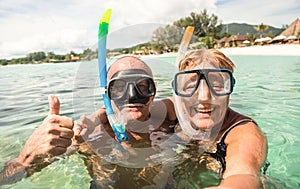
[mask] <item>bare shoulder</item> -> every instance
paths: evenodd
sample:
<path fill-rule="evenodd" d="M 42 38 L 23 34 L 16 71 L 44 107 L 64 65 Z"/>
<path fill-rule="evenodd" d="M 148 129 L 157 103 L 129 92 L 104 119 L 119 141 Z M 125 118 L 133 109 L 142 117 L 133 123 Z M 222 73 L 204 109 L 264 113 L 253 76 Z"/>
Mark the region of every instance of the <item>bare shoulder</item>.
<path fill-rule="evenodd" d="M 225 173 L 224 174 L 225 177 L 237 174 L 248 174 L 255 175 L 259 173 L 260 169 L 264 162 L 266 157 L 267 149 L 267 143 L 266 138 L 260 129 L 254 122 L 249 122 L 242 125 L 240 125 L 232 129 L 228 134 L 224 142 L 227 144 L 226 165 L 227 164 Z"/>
<path fill-rule="evenodd" d="M 249 140 L 257 139 L 261 142 L 263 142 L 264 139 L 265 141 L 265 137 L 258 125 L 257 125 L 253 122 L 247 122 L 247 123 L 237 126 L 231 130 L 225 140 L 225 143 L 238 142 L 238 141 L 241 142 L 248 141 L 249 143 Z"/>

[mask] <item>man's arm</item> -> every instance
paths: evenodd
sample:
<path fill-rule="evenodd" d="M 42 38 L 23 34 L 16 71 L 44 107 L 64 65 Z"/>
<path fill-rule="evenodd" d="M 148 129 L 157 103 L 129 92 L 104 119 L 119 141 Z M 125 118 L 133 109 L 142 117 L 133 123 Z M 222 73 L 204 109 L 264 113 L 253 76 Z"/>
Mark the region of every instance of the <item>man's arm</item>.
<path fill-rule="evenodd" d="M 46 117 L 41 126 L 36 129 L 26 142 L 19 156 L 15 159 L 8 162 L 0 174 L 0 184 L 8 184 L 16 182 L 27 176 L 29 176 L 35 172 L 40 170 L 55 160 L 55 157 L 64 154 L 72 142 L 72 138 L 74 134 L 73 130 L 73 120 L 67 117 L 59 116 L 60 104 L 58 98 L 54 96 L 49 96 L 49 100 L 50 110 L 49 115 Z"/>

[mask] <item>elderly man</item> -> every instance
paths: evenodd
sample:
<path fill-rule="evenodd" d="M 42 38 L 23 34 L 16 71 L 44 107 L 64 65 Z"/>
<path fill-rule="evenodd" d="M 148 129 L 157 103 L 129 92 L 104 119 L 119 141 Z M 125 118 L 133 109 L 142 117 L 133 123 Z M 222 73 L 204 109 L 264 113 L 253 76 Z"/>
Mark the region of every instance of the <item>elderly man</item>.
<path fill-rule="evenodd" d="M 107 90 L 108 95 L 112 102 L 114 110 L 118 116 L 126 125 L 126 132 L 128 136 L 128 140 L 120 143 L 116 140 L 115 135 L 107 119 L 104 108 L 100 108 L 94 115 L 90 116 L 84 117 L 74 125 L 73 119 L 67 117 L 59 116 L 60 104 L 58 98 L 54 96 L 49 97 L 50 112 L 43 122 L 28 139 L 19 156 L 15 159 L 8 162 L 0 176 L 0 184 L 13 183 L 40 170 L 55 160 L 57 156 L 68 154 L 75 149 L 80 153 L 84 154 L 85 163 L 92 178 L 91 188 L 139 188 L 153 184 L 150 178 L 154 178 L 161 168 L 160 164 L 151 160 L 158 153 L 157 148 L 153 147 L 156 141 L 160 142 L 172 132 L 177 121 L 172 101 L 168 99 L 158 101 L 154 101 L 156 90 L 151 69 L 142 61 L 135 57 L 128 56 L 119 59 L 108 69 L 108 79 L 109 82 Z"/>

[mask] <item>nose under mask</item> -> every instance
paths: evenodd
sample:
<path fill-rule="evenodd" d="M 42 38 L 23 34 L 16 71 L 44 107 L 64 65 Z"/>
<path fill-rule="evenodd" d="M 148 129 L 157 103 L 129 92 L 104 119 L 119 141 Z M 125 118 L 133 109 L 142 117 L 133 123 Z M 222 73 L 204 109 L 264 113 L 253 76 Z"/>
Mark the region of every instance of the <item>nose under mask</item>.
<path fill-rule="evenodd" d="M 139 93 L 136 88 L 133 84 L 129 84 L 129 85 L 125 93 L 122 98 L 118 99 L 119 100 L 114 100 L 115 104 L 118 106 L 123 106 L 129 104 L 147 104 L 150 98 L 151 97 L 145 97 L 139 94 Z"/>

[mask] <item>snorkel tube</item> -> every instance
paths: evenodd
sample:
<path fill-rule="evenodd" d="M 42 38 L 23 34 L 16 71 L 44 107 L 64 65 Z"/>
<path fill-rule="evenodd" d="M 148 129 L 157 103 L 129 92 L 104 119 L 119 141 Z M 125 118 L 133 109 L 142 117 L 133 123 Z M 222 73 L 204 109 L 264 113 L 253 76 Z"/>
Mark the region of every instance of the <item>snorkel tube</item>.
<path fill-rule="evenodd" d="M 98 66 L 100 78 L 100 88 L 104 103 L 106 109 L 106 113 L 110 124 L 113 130 L 118 141 L 120 142 L 128 140 L 128 137 L 126 133 L 126 129 L 125 124 L 122 123 L 118 121 L 117 117 L 114 112 L 112 107 L 111 102 L 106 93 L 107 83 L 107 75 L 106 54 L 106 41 L 108 33 L 109 24 L 112 11 L 113 10 L 109 9 L 104 13 L 100 21 L 98 35 Z"/>
<path fill-rule="evenodd" d="M 177 57 L 176 58 L 177 68 L 178 68 L 180 61 L 184 56 L 186 54 L 189 43 L 193 34 L 194 28 L 195 27 L 190 26 L 189 25 L 186 29 L 181 41 L 178 51 Z"/>
<path fill-rule="evenodd" d="M 201 129 L 197 130 L 193 128 L 190 122 L 190 120 L 187 120 L 188 110 L 187 110 L 182 106 L 183 102 L 182 101 L 184 97 L 177 96 L 174 92 L 174 104 L 177 117 L 181 127 L 184 133 L 190 137 L 197 140 L 209 140 L 210 135 L 211 133 L 211 129 L 207 129 L 203 130 Z M 186 29 L 181 41 L 178 51 L 177 58 L 176 56 L 177 71 L 179 71 L 179 66 L 180 62 L 184 57 L 186 55 L 189 43 L 193 34 L 194 28 L 195 27 L 189 26 Z"/>

